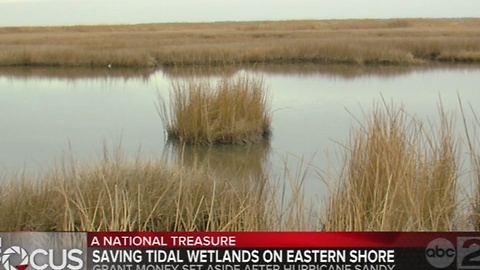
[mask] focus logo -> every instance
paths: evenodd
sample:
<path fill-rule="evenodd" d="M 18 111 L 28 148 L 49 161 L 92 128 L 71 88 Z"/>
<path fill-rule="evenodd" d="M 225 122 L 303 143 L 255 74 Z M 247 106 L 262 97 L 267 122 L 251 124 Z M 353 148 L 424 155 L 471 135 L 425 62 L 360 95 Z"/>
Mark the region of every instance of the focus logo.
<path fill-rule="evenodd" d="M 17 246 L 13 246 L 8 248 L 2 253 L 1 237 L 0 239 L 0 245 L 1 263 L 4 270 L 24 270 L 28 267 L 37 270 L 43 270 L 47 269 L 58 270 L 66 269 L 73 270 L 79 270 L 83 268 L 84 263 L 81 257 L 83 252 L 79 249 L 63 249 L 59 250 L 47 249 L 36 249 L 30 252 L 30 255 L 24 248 Z"/>
<path fill-rule="evenodd" d="M 445 268 L 449 266 L 454 262 L 456 254 L 455 247 L 452 242 L 447 239 L 442 238 L 438 238 L 431 241 L 428 245 L 425 252 L 426 258 L 429 263 L 433 266 L 437 268 Z"/>
<path fill-rule="evenodd" d="M 25 270 L 28 266 L 28 256 L 27 252 L 23 249 L 17 246 L 16 246 L 8 248 L 4 253 L 3 253 L 1 261 L 3 266 L 6 270 Z M 10 263 L 10 256 L 14 254 L 16 254 L 20 256 L 21 260 L 20 265 L 12 266 Z"/>

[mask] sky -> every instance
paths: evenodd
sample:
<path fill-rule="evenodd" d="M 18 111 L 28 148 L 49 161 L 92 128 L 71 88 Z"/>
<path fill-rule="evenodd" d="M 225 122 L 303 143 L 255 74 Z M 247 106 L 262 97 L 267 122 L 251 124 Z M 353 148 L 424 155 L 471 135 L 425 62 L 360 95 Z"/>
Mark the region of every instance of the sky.
<path fill-rule="evenodd" d="M 311 19 L 390 18 L 447 18 L 480 17 L 480 0 L 332 0 L 0 0 L 0 26 L 86 25 L 99 24 L 129 24 L 171 22 L 201 22 L 224 21 L 253 21 L 276 20 Z"/>

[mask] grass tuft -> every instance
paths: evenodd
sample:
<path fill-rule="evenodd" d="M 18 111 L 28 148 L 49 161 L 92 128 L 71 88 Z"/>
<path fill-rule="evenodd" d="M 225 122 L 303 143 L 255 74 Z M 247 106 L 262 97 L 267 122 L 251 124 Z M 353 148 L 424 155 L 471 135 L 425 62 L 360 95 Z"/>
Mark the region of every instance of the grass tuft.
<path fill-rule="evenodd" d="M 358 231 L 380 230 L 385 231 L 403 231 L 407 230 L 422 231 L 426 230 L 445 231 L 453 230 L 456 207 L 456 184 L 458 176 L 456 145 L 452 135 L 451 123 L 441 110 L 439 128 L 432 128 L 432 133 L 425 130 L 422 122 L 409 116 L 400 108 L 385 105 L 385 108 L 377 107 L 364 126 L 352 133 L 345 161 L 344 171 L 340 177 L 338 189 L 331 198 L 325 223 L 325 230 Z"/>
<path fill-rule="evenodd" d="M 168 134 L 169 140 L 189 144 L 202 144 L 206 145 L 219 144 L 250 144 L 268 140 L 271 134 L 271 118 L 263 79 L 241 76 L 237 78 L 223 78 L 215 85 L 208 81 L 201 81 L 189 80 L 173 82 L 170 100 L 170 111 L 167 107 L 165 99 L 159 94 L 159 102 L 158 111 Z"/>

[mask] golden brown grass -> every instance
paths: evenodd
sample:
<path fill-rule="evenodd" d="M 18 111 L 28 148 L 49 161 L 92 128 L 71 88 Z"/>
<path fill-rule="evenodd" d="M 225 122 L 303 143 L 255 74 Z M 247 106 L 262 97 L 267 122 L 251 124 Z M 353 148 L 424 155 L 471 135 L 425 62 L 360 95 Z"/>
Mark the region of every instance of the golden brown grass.
<path fill-rule="evenodd" d="M 101 161 L 92 164 L 80 165 L 71 159 L 63 164 L 54 168 L 50 173 L 37 177 L 25 174 L 12 175 L 0 188 L 0 231 L 193 231 L 255 231 L 278 230 L 302 230 L 311 229 L 312 223 L 304 216 L 291 214 L 301 212 L 303 205 L 301 201 L 302 197 L 284 198 L 288 205 L 279 208 L 277 198 L 278 187 L 271 183 L 263 170 L 247 169 L 237 162 L 230 164 L 241 168 L 226 168 L 224 173 L 220 167 L 203 167 L 205 161 L 218 156 L 214 149 L 205 154 L 205 159 L 196 164 L 186 161 L 180 161 L 174 166 L 167 165 L 166 160 L 128 160 L 118 152 L 109 155 L 107 148 Z M 241 152 L 250 157 L 255 155 L 258 163 L 266 163 L 266 148 L 256 149 L 246 146 L 249 150 Z M 227 174 L 235 171 L 240 173 L 232 176 Z M 258 156 L 256 150 L 262 152 Z"/>
<path fill-rule="evenodd" d="M 267 96 L 263 80 L 245 75 L 235 78 L 224 77 L 215 85 L 209 81 L 200 81 L 193 79 L 173 82 L 171 91 L 170 104 L 159 93 L 159 103 L 158 110 L 168 134 L 168 140 L 189 144 L 243 144 L 258 143 L 269 138 L 271 131 L 271 121 Z"/>
<path fill-rule="evenodd" d="M 455 229 L 456 191 L 458 173 L 456 143 L 452 135 L 451 123 L 444 113 L 440 111 L 440 126 L 427 131 L 421 122 L 405 113 L 402 109 L 390 106 L 383 108 L 377 108 L 368 119 L 366 125 L 352 133 L 345 160 L 345 168 L 339 180 L 338 188 L 331 197 L 325 222 L 325 230 L 356 231 L 369 231 L 373 230 L 390 231 L 449 231 Z"/>
<path fill-rule="evenodd" d="M 37 178 L 23 174 L 10 177 L 10 181 L 0 187 L 0 231 L 20 230 L 61 231 L 82 230 L 95 231 L 100 230 L 127 231 L 131 230 L 180 231 L 210 230 L 214 231 L 301 230 L 322 228 L 328 231 L 456 231 L 465 220 L 458 220 L 457 182 L 459 175 L 456 138 L 452 135 L 452 121 L 441 109 L 438 124 L 428 126 L 392 104 L 375 108 L 360 128 L 353 130 L 346 151 L 343 171 L 335 181 L 339 187 L 332 192 L 323 221 L 317 221 L 314 213 L 306 207 L 303 191 L 306 172 L 302 164 L 292 174 L 290 168 L 285 168 L 285 177 L 279 180 L 291 185 L 289 198 L 280 193 L 284 192 L 265 170 L 269 149 L 268 144 L 240 146 L 207 146 L 172 144 L 174 167 L 161 160 L 126 160 L 120 155 L 109 155 L 108 150 L 101 161 L 92 165 L 78 165 L 73 161 L 56 168 L 46 175 Z M 478 156 L 472 154 L 474 171 L 478 177 Z M 478 208 L 473 208 L 474 225 L 478 231 Z M 475 149 L 475 141 L 468 139 L 470 150 Z M 473 205 L 478 207 L 478 196 Z"/>
<path fill-rule="evenodd" d="M 126 161 L 121 158 L 105 159 L 95 165 L 81 166 L 71 164 L 64 168 L 58 168 L 48 175 L 43 177 L 36 183 L 32 183 L 32 178 L 24 176 L 14 177 L 8 186 L 2 188 L 1 192 L 0 231 L 19 230 L 65 231 L 87 231 L 108 230 L 112 231 L 151 230 L 161 231 L 232 230 L 264 230 L 273 228 L 272 220 L 265 213 L 267 206 L 264 195 L 258 187 L 265 184 L 265 179 L 254 179 L 240 183 L 233 183 L 227 179 L 219 179 L 199 169 L 189 170 L 182 168 L 170 168 L 160 161 Z"/>
<path fill-rule="evenodd" d="M 480 62 L 480 19 L 399 19 L 394 20 L 347 20 L 313 21 L 246 22 L 198 23 L 57 27 L 0 27 L 0 65 L 55 66 L 106 66 L 111 63 L 115 67 L 123 66 L 134 67 L 161 66 L 254 64 L 261 63 L 338 63 L 361 64 L 404 64 L 436 62 Z"/>
<path fill-rule="evenodd" d="M 458 98 L 460 107 L 465 135 L 465 142 L 468 147 L 470 160 L 470 166 L 471 168 L 469 172 L 472 177 L 473 183 L 472 187 L 473 192 L 467 195 L 471 197 L 470 206 L 470 212 L 471 222 L 473 223 L 473 227 L 475 231 L 480 231 L 480 155 L 478 150 L 478 146 L 480 142 L 480 138 L 477 132 L 477 128 L 480 124 L 480 120 L 475 112 L 474 108 L 473 108 L 470 103 L 469 107 L 471 114 L 467 113 L 460 97 Z M 473 119 L 472 122 L 468 122 L 467 119 Z"/>

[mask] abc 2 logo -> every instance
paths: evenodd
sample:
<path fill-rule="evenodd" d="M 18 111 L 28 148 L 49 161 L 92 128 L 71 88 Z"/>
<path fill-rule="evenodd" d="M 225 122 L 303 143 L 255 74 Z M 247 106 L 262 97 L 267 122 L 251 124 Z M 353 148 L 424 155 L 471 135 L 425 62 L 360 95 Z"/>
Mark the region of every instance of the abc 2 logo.
<path fill-rule="evenodd" d="M 437 238 L 430 242 L 427 247 L 425 253 L 427 261 L 435 268 L 439 269 L 451 267 L 456 258 L 456 269 L 480 269 L 480 237 L 457 237 L 456 248 L 450 240 L 443 238 Z"/>

